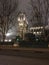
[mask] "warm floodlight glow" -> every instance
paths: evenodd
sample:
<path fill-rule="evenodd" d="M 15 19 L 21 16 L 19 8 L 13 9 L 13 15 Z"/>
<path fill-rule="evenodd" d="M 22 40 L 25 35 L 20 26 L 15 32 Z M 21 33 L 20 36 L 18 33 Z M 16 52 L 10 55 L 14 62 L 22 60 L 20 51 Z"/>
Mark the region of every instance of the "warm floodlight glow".
<path fill-rule="evenodd" d="M 33 34 L 36 34 L 36 32 L 33 32 Z"/>
<path fill-rule="evenodd" d="M 23 23 L 19 23 L 19 26 L 23 26 Z"/>
<path fill-rule="evenodd" d="M 18 18 L 18 21 L 20 21 L 20 18 Z"/>
<path fill-rule="evenodd" d="M 11 42 L 13 40 L 10 39 L 7 41 Z"/>
<path fill-rule="evenodd" d="M 11 33 L 7 33 L 6 36 L 9 36 L 10 34 Z"/>
<path fill-rule="evenodd" d="M 39 32 L 36 33 L 39 34 Z"/>
<path fill-rule="evenodd" d="M 9 40 L 6 39 L 3 41 L 7 42 Z"/>
<path fill-rule="evenodd" d="M 40 28 L 43 29 L 43 27 Z"/>
<path fill-rule="evenodd" d="M 25 22 L 25 17 L 23 19 Z"/>
<path fill-rule="evenodd" d="M 16 44 L 13 44 L 14 47 L 18 47 L 20 45 Z"/>
<path fill-rule="evenodd" d="M 6 39 L 3 41 L 7 42 L 11 42 L 13 40 L 9 39 Z"/>

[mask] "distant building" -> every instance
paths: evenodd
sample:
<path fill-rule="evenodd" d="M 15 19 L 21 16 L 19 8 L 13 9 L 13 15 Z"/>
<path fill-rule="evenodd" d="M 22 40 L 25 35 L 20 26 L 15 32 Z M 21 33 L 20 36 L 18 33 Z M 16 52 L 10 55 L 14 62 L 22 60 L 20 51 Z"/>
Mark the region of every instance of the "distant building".
<path fill-rule="evenodd" d="M 37 27 L 32 27 L 30 28 L 30 32 L 31 32 L 36 35 L 40 35 L 43 34 L 43 26 L 39 26 Z"/>
<path fill-rule="evenodd" d="M 28 30 L 28 22 L 26 17 L 24 13 L 20 13 L 18 16 L 18 32 L 20 37 L 24 39 L 24 35 Z"/>

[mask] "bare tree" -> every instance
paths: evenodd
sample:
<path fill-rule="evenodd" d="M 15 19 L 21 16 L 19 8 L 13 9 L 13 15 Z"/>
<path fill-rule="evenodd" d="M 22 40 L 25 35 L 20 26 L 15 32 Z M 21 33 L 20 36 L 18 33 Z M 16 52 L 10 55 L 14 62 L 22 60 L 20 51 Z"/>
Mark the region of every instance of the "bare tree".
<path fill-rule="evenodd" d="M 41 25 L 39 26 L 44 25 L 45 27 L 46 22 L 47 24 L 48 18 L 49 6 L 49 0 L 31 0 L 32 11 L 31 15 L 32 14 L 31 16 L 33 17 L 31 19 L 33 23 L 33 21 L 36 22 L 35 25 Z"/>
<path fill-rule="evenodd" d="M 47 22 L 48 22 L 49 14 L 49 0 L 43 0 L 44 7 L 43 14 L 45 12 L 44 18 L 45 20 L 45 26 Z"/>
<path fill-rule="evenodd" d="M 31 16 L 31 22 L 33 26 L 43 26 L 43 32 L 45 37 L 45 27 L 48 23 L 49 13 L 49 0 L 31 0 L 31 5 L 30 3 L 31 7 L 31 11 L 32 9 Z"/>
<path fill-rule="evenodd" d="M 14 13 L 16 9 L 16 16 L 17 14 L 18 4 L 18 0 L 0 0 L 0 26 L 2 30 L 1 33 L 2 31 L 3 40 L 4 42 L 5 36 L 5 35 L 9 29 L 9 25 L 12 24 L 13 26 L 13 21 L 12 20 L 14 19 L 10 19 L 10 15 Z M 10 28 L 11 28 L 11 27 L 10 26 Z"/>
<path fill-rule="evenodd" d="M 33 23 L 34 21 L 34 26 L 38 26 L 43 24 L 41 22 L 42 16 L 42 14 L 40 10 L 41 8 L 40 9 L 41 5 L 41 4 L 40 0 L 34 1 L 35 0 L 31 0 L 32 11 L 32 15 L 30 16 L 32 16 L 31 20 L 32 20 Z M 37 5 L 37 3 L 38 3 L 38 4 Z"/>

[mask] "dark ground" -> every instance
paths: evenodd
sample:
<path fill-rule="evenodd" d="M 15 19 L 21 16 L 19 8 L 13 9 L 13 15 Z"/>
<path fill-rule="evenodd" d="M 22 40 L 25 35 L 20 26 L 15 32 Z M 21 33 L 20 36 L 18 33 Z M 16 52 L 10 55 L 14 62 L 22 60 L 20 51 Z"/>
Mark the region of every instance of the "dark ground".
<path fill-rule="evenodd" d="M 22 51 L 16 50 L 18 51 L 14 50 L 0 50 L 0 65 L 49 65 L 49 53 L 37 52 L 26 51 Z"/>

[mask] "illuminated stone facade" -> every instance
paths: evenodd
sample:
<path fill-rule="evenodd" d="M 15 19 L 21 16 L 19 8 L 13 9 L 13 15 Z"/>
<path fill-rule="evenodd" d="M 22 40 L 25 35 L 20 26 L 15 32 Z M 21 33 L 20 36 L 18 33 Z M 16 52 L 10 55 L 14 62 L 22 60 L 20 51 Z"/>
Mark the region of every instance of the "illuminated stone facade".
<path fill-rule="evenodd" d="M 26 17 L 24 13 L 20 13 L 18 17 L 18 26 L 19 36 L 24 39 L 24 34 L 27 32 L 28 28 L 28 22 Z"/>
<path fill-rule="evenodd" d="M 30 28 L 30 32 L 31 32 L 36 35 L 40 35 L 43 34 L 43 26 L 38 26 L 40 27 L 32 27 Z"/>

